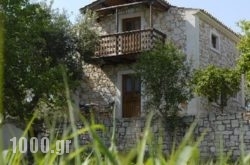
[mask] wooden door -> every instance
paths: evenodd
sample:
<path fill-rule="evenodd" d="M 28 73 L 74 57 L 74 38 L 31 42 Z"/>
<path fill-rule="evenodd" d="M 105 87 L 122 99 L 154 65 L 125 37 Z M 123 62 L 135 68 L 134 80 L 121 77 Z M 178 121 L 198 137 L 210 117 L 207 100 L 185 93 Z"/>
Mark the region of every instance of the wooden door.
<path fill-rule="evenodd" d="M 136 77 L 132 74 L 127 74 L 129 75 L 123 75 L 122 78 L 122 116 L 126 118 L 132 117 L 136 117 L 140 116 L 141 108 L 141 86 L 140 79 Z"/>
<path fill-rule="evenodd" d="M 141 47 L 141 36 L 140 32 L 132 32 L 130 33 L 124 33 L 122 36 L 122 52 L 126 54 L 127 53 L 134 53 L 140 51 Z M 132 18 L 127 18 L 122 20 L 122 30 L 123 32 L 127 32 L 136 30 L 140 30 L 141 28 L 141 17 L 136 17 Z"/>

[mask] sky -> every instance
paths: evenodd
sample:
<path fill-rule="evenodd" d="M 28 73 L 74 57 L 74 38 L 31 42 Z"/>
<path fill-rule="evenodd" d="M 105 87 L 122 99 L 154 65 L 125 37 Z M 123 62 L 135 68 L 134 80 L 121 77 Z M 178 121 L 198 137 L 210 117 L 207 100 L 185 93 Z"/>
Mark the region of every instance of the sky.
<path fill-rule="evenodd" d="M 168 2 L 172 5 L 180 7 L 187 7 L 204 9 L 222 22 L 230 28 L 236 32 L 241 32 L 240 28 L 237 26 L 237 22 L 241 20 L 250 20 L 250 1 L 248 0 L 239 0 L 235 1 L 231 0 L 168 0 Z M 80 8 L 94 1 L 92 0 L 54 0 L 54 2 L 53 7 L 56 8 L 63 9 L 67 10 L 72 20 L 74 21 L 76 16 L 79 15 L 79 8 Z"/>

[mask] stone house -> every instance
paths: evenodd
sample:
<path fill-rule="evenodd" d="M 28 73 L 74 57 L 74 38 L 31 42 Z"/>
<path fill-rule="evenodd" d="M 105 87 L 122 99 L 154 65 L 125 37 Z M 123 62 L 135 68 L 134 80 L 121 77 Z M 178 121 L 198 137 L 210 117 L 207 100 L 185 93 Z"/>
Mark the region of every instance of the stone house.
<path fill-rule="evenodd" d="M 114 105 L 116 109 L 116 118 L 122 118 L 141 117 L 145 116 L 145 98 L 141 93 L 141 85 L 139 80 L 132 76 L 134 72 L 132 68 L 141 52 L 151 49 L 156 40 L 167 41 L 171 41 L 181 50 L 187 55 L 187 59 L 191 61 L 193 68 L 205 67 L 210 64 L 226 67 L 233 67 L 239 55 L 236 45 L 239 41 L 239 35 L 234 32 L 220 21 L 207 12 L 201 9 L 188 8 L 172 6 L 167 2 L 163 0 L 97 0 L 80 9 L 83 14 L 87 9 L 94 11 L 99 15 L 96 21 L 96 27 L 100 33 L 100 45 L 96 48 L 95 59 L 101 59 L 102 63 L 85 63 L 84 68 L 84 78 L 81 89 L 76 94 L 78 98 L 79 104 L 94 103 L 98 105 L 100 109 L 104 109 L 110 105 Z M 183 111 L 185 115 L 196 115 L 201 113 L 205 113 L 208 108 L 206 100 L 198 97 L 196 97 L 189 102 L 187 106 Z M 226 108 L 230 109 L 244 106 L 243 82 L 241 90 L 235 97 L 230 100 L 230 105 Z"/>
<path fill-rule="evenodd" d="M 151 49 L 157 39 L 163 42 L 171 41 L 182 51 L 186 54 L 188 60 L 191 60 L 193 68 L 200 68 L 212 64 L 223 67 L 233 67 L 236 63 L 239 53 L 236 46 L 240 38 L 236 33 L 210 14 L 202 9 L 186 8 L 173 6 L 163 0 L 97 0 L 82 8 L 80 12 L 84 13 L 88 9 L 96 12 L 98 15 L 94 28 L 98 30 L 100 34 L 100 43 L 95 52 L 95 63 L 85 62 L 83 70 L 84 76 L 81 88 L 75 92 L 77 103 L 81 105 L 91 103 L 98 106 L 97 122 L 105 125 L 108 130 L 100 134 L 102 139 L 106 145 L 110 145 L 110 141 L 114 125 L 112 120 L 107 116 L 106 110 L 110 111 L 110 107 L 114 107 L 116 111 L 115 139 L 118 150 L 125 150 L 135 146 L 140 139 L 144 130 L 146 117 L 145 108 L 146 97 L 141 94 L 142 87 L 139 80 L 132 76 L 134 74 L 133 67 L 141 53 Z M 231 152 L 233 157 L 238 158 L 241 153 L 242 148 L 240 147 L 243 141 L 246 153 L 250 153 L 250 117 L 249 113 L 242 111 L 244 106 L 244 83 L 242 83 L 240 92 L 230 99 L 228 107 L 225 108 L 225 112 L 230 112 L 225 114 L 215 113 L 207 110 L 215 110 L 219 107 L 207 103 L 206 99 L 197 97 L 191 100 L 182 112 L 187 116 L 183 118 L 183 123 L 173 137 L 173 131 L 169 130 L 168 121 L 164 123 L 156 116 L 151 124 L 151 130 L 154 137 L 153 142 L 162 146 L 163 151 L 167 153 L 171 151 L 173 140 L 177 144 L 183 137 L 186 131 L 186 127 L 193 121 L 193 117 L 187 117 L 195 115 L 199 118 L 196 129 L 194 131 L 194 137 L 200 137 L 205 129 L 207 133 L 200 145 L 200 155 L 206 157 L 216 156 L 221 152 L 220 147 L 220 141 L 222 140 L 224 148 L 222 152 L 229 153 Z M 81 144 L 85 144 L 87 138 L 83 135 Z M 161 136 L 163 140 L 158 141 Z M 243 136 L 243 140 L 239 137 Z"/>

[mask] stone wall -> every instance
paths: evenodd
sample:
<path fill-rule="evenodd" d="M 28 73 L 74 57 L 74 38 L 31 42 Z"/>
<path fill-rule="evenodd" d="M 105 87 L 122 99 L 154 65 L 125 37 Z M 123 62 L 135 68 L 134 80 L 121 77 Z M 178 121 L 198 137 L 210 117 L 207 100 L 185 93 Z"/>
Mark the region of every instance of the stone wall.
<path fill-rule="evenodd" d="M 220 152 L 220 143 L 223 147 L 223 152 L 226 154 L 232 153 L 233 158 L 238 158 L 241 154 L 241 143 L 244 147 L 243 149 L 246 153 L 250 153 L 250 122 L 249 124 L 250 118 L 250 114 L 246 112 L 242 112 L 240 113 L 232 113 L 222 114 L 210 113 L 204 116 L 200 117 L 197 128 L 195 133 L 197 138 L 202 132 L 207 131 L 203 141 L 201 142 L 200 149 L 201 156 L 206 157 L 210 157 L 218 155 Z"/>
<path fill-rule="evenodd" d="M 241 154 L 241 145 L 243 144 L 244 148 L 243 149 L 245 153 L 250 153 L 250 112 L 230 113 L 223 113 L 225 114 L 211 112 L 211 113 L 201 116 L 197 120 L 197 125 L 194 132 L 194 142 L 206 131 L 204 138 L 201 142 L 200 147 L 200 153 L 201 157 L 206 158 L 211 158 L 215 157 L 219 155 L 221 151 L 225 154 L 232 154 L 232 159 L 237 159 Z M 188 130 L 189 125 L 194 121 L 194 117 L 186 117 L 182 118 L 182 122 L 174 134 L 169 128 L 169 125 L 167 125 L 167 121 L 163 122 L 157 117 L 153 119 L 151 125 L 151 129 L 153 138 L 151 142 L 157 146 L 157 144 L 161 145 L 163 150 L 166 154 L 170 153 L 174 142 L 178 145 L 181 141 L 185 134 Z M 146 118 L 134 118 L 132 119 L 116 119 L 115 140 L 117 147 L 117 149 L 124 152 L 136 146 L 137 143 L 141 140 L 145 126 Z M 99 134 L 106 145 L 109 146 L 111 138 L 113 126 L 112 122 L 112 118 L 99 116 L 97 119 L 97 123 L 104 124 L 106 128 L 106 132 L 99 132 Z M 86 135 L 82 137 L 82 144 L 86 144 Z M 224 149 L 220 150 L 220 145 L 221 143 Z M 90 137 L 87 139 L 91 141 Z"/>
<path fill-rule="evenodd" d="M 125 64 L 109 65 L 99 66 L 91 64 L 85 64 L 83 68 L 83 80 L 80 87 L 78 88 L 76 96 L 78 101 L 80 105 L 89 104 L 93 104 L 97 105 L 100 111 L 109 109 L 115 106 L 116 110 L 117 117 L 121 117 L 122 113 L 122 107 L 121 109 L 122 100 L 121 96 L 122 90 L 122 80 L 121 76 L 124 74 L 134 73 L 133 68 L 134 65 L 130 64 Z M 144 106 L 143 97 L 142 99 L 142 106 Z M 144 115 L 144 111 L 142 110 L 141 114 Z"/>
<path fill-rule="evenodd" d="M 231 68 L 235 67 L 237 59 L 239 58 L 239 53 L 237 49 L 237 44 L 234 40 L 227 37 L 224 33 L 207 22 L 201 19 L 199 19 L 199 28 L 200 30 L 199 35 L 200 53 L 199 60 L 199 64 L 201 68 L 210 65 L 215 65 L 215 66 Z M 228 101 L 228 106 L 224 109 L 229 110 L 235 109 L 235 107 L 239 107 L 244 106 L 244 100 L 243 93 L 244 89 L 243 85 L 240 85 L 241 90 L 238 94 L 233 97 Z M 212 48 L 211 40 L 211 36 L 213 33 L 217 35 L 219 44 L 219 46 L 218 50 Z M 201 99 L 201 109 L 208 110 L 209 110 L 209 106 L 206 100 L 205 99 Z"/>
<path fill-rule="evenodd" d="M 213 26 L 206 22 L 201 19 L 199 19 L 200 35 L 200 41 L 199 39 L 200 47 L 200 66 L 203 67 L 208 65 L 211 64 L 222 67 L 233 67 L 236 65 L 236 61 L 239 56 L 239 53 L 237 49 L 237 43 L 228 37 L 223 34 L 220 30 L 213 27 Z M 219 42 L 219 50 L 215 51 L 212 47 L 211 42 L 211 35 L 214 31 L 218 36 Z"/>
<path fill-rule="evenodd" d="M 146 117 L 141 117 L 139 118 L 119 118 L 115 120 L 116 123 L 115 128 L 116 126 L 115 133 L 115 142 L 119 151 L 127 151 L 136 146 L 138 143 L 142 138 L 146 123 Z M 170 128 L 170 125 L 166 124 L 161 124 L 164 122 L 159 118 L 154 118 L 151 123 L 151 127 L 150 128 L 152 132 L 151 132 L 150 136 L 152 136 L 151 143 L 153 143 L 156 145 L 161 145 L 164 152 L 168 153 L 170 152 L 174 142 L 178 144 L 181 140 L 183 136 L 184 138 L 185 130 L 187 129 L 186 125 L 177 130 L 176 130 L 175 134 Z M 99 117 L 97 121 L 98 121 L 106 126 L 106 130 L 104 133 L 100 134 L 106 145 L 109 145 L 112 133 L 113 125 L 112 121 L 113 122 L 111 118 L 107 118 Z"/>
<path fill-rule="evenodd" d="M 184 52 L 186 52 L 187 38 L 186 24 L 185 15 L 185 9 L 182 8 L 172 7 L 166 12 L 153 12 L 153 27 L 159 30 L 167 35 L 167 40 L 173 42 L 176 46 L 177 47 Z"/>
<path fill-rule="evenodd" d="M 195 118 L 192 116 L 187 116 L 182 118 L 177 129 L 173 131 L 167 121 L 162 119 L 157 116 L 152 120 L 150 128 L 151 133 L 150 136 L 151 138 L 148 142 L 148 148 L 151 144 L 155 147 L 160 146 L 166 155 L 170 154 L 174 143 L 177 148 L 192 122 L 196 120 L 197 124 L 193 133 L 193 138 L 189 141 L 195 142 L 205 133 L 204 137 L 199 145 L 201 158 L 215 158 L 221 154 L 230 155 L 230 159 L 237 159 L 242 155 L 242 151 L 246 154 L 250 154 L 250 112 L 228 113 L 223 113 L 225 114 L 211 112 L 211 113 Z M 146 123 L 146 117 L 141 117 L 139 118 L 134 118 L 126 119 L 124 118 L 116 119 L 115 132 L 115 142 L 117 149 L 121 152 L 126 152 L 135 147 L 142 138 Z M 97 133 L 106 146 L 109 147 L 111 142 L 113 123 L 112 115 L 99 113 L 99 116 L 96 116 L 96 123 L 105 125 L 105 131 L 97 131 Z M 89 144 L 92 140 L 88 133 L 79 136 L 80 144 L 83 145 Z M 79 121 L 77 125 L 79 129 L 85 126 Z"/>
<path fill-rule="evenodd" d="M 114 102 L 114 99 L 116 95 L 116 88 L 115 84 L 117 80 L 116 74 L 116 70 L 119 70 L 119 67 L 109 66 L 104 67 L 106 68 L 102 68 L 99 66 L 94 65 L 90 64 L 85 64 L 83 68 L 83 82 L 82 80 L 81 86 L 78 91 L 79 94 L 80 104 L 86 104 L 93 103 L 97 105 L 101 108 L 109 106 L 110 103 Z"/>
<path fill-rule="evenodd" d="M 170 126 L 168 122 L 165 122 L 158 116 L 152 119 L 150 127 L 150 144 L 147 145 L 154 145 L 154 147 L 161 146 L 162 150 L 168 155 L 171 151 L 172 147 L 174 143 L 178 146 L 183 138 L 188 127 L 193 120 L 193 117 L 189 117 L 185 118 L 183 124 L 177 130 L 173 131 L 172 127 Z M 147 117 L 140 117 L 138 118 L 116 118 L 115 121 L 116 125 L 115 126 L 115 143 L 118 151 L 122 152 L 126 152 L 137 146 L 138 142 L 143 138 L 143 134 L 145 130 Z M 114 128 L 112 115 L 109 113 L 97 112 L 98 116 L 95 117 L 95 123 L 98 124 L 104 125 L 105 129 L 103 130 L 96 130 L 97 135 L 100 137 L 104 144 L 108 147 L 111 145 L 112 132 Z M 88 133 L 79 135 L 79 141 L 80 145 L 85 145 L 91 143 L 92 139 Z M 80 129 L 84 127 L 84 123 L 77 121 L 77 128 Z M 63 134 L 63 129 L 57 126 L 56 130 L 60 133 L 58 134 Z M 47 132 L 46 134 L 44 133 L 40 134 L 43 136 L 48 136 L 51 134 Z M 67 123 L 63 126 L 68 125 L 70 128 L 70 123 Z M 87 119 L 91 119 L 88 116 Z"/>

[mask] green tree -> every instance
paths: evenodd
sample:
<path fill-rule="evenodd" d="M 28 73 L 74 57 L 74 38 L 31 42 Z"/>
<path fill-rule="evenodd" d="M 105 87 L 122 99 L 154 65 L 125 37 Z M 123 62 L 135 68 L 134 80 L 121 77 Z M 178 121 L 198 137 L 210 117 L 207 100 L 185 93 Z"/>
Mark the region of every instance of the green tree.
<path fill-rule="evenodd" d="M 50 6 L 42 3 L 30 3 L 29 0 L 12 0 L 8 1 L 1 1 L 2 10 L 3 10 L 5 34 L 4 43 L 5 50 L 4 81 L 4 102 L 5 116 L 11 115 L 17 117 L 21 120 L 28 119 L 32 116 L 35 110 L 41 107 L 46 109 L 48 113 L 58 110 L 62 113 L 66 108 L 66 104 L 63 80 L 62 75 L 62 65 L 65 70 L 72 90 L 77 85 L 77 81 L 81 79 L 82 69 L 81 65 L 82 63 L 79 53 L 77 53 L 79 42 L 78 36 L 72 31 L 72 25 L 65 14 L 52 10 Z"/>
<path fill-rule="evenodd" d="M 250 21 L 241 21 L 239 24 L 242 30 L 242 34 L 241 39 L 238 45 L 238 47 L 240 51 L 241 55 L 238 61 L 237 66 L 240 72 L 245 75 L 246 79 L 246 104 L 249 104 L 250 100 Z"/>
<path fill-rule="evenodd" d="M 140 56 L 138 63 L 136 66 L 136 71 L 141 78 L 142 83 L 145 87 L 144 94 L 148 96 L 149 100 L 148 101 L 149 104 L 155 106 L 155 108 L 160 110 L 160 111 L 165 117 L 170 116 L 176 116 L 179 110 L 178 106 L 181 103 L 188 100 L 191 95 L 190 87 L 188 89 L 190 77 L 190 68 L 186 60 L 186 56 L 182 53 L 170 43 L 167 44 L 160 44 L 156 46 L 153 50 L 146 52 Z"/>
<path fill-rule="evenodd" d="M 4 62 L 3 55 L 3 23 L 4 22 L 0 21 L 0 124 L 3 118 L 2 114 L 3 108 L 3 67 L 4 63 L 2 62 Z M 2 13 L 0 13 L 0 20 L 3 20 L 2 15 Z"/>
<path fill-rule="evenodd" d="M 76 35 L 77 33 L 77 50 L 81 55 L 84 61 L 88 62 L 92 60 L 96 46 L 98 46 L 98 34 L 97 36 L 98 30 L 94 28 L 97 27 L 96 22 L 97 16 L 95 12 L 87 10 L 85 14 L 80 16 L 77 21 L 77 22 L 74 26 L 74 31 Z"/>
<path fill-rule="evenodd" d="M 234 69 L 225 68 L 221 68 L 210 65 L 211 66 L 197 70 L 196 71 L 193 78 L 192 82 L 194 86 L 194 92 L 200 96 L 206 97 L 207 98 L 209 102 L 214 102 L 218 105 L 219 105 L 222 112 L 223 112 L 224 107 L 227 106 L 228 99 L 234 95 L 239 91 L 240 81 L 241 81 L 241 77 L 238 71 Z"/>

